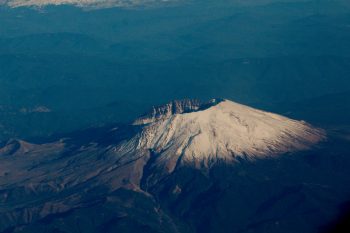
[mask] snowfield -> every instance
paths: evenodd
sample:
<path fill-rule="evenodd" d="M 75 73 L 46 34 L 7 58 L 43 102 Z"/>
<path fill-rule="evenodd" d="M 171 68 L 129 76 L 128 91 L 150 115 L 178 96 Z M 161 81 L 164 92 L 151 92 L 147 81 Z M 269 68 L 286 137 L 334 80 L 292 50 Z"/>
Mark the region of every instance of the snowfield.
<path fill-rule="evenodd" d="M 195 110 L 201 108 L 198 104 L 198 102 L 194 102 L 193 106 L 187 102 L 184 109 L 182 104 L 177 102 L 173 103 L 180 113 L 173 113 L 174 106 L 168 104 L 165 109 L 161 106 L 161 111 L 164 115 L 152 113 L 149 119 L 143 116 L 142 120 L 136 121 L 139 124 L 145 123 L 143 131 L 133 138 L 131 143 L 133 148 L 139 149 L 149 149 L 159 154 L 158 158 L 159 166 L 166 166 L 170 172 L 178 165 L 183 164 L 191 164 L 198 168 L 201 167 L 209 167 L 220 160 L 228 162 L 234 162 L 238 158 L 255 159 L 308 149 L 325 138 L 325 134 L 322 130 L 314 128 L 305 122 L 293 120 L 276 114 L 262 111 L 227 100 L 217 102 L 212 100 L 213 105 L 208 108 L 201 110 Z M 192 109 L 192 112 L 185 112 L 186 109 Z"/>
<path fill-rule="evenodd" d="M 11 7 L 37 6 L 40 7 L 51 5 L 74 5 L 80 7 L 94 7 L 98 8 L 109 7 L 122 7 L 139 6 L 147 4 L 152 4 L 166 2 L 170 2 L 167 0 L 9 0 L 4 2 Z"/>

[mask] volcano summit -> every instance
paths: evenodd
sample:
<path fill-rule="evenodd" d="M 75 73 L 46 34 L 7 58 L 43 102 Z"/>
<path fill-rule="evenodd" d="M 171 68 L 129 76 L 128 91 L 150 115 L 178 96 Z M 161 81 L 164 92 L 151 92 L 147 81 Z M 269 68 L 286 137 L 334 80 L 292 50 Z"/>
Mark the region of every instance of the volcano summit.
<path fill-rule="evenodd" d="M 176 101 L 154 109 L 147 115 L 135 121 L 135 125 L 143 125 L 143 130 L 129 142 L 135 150 L 148 149 L 159 154 L 158 159 L 160 163 L 171 171 L 179 164 L 191 164 L 198 168 L 202 166 L 209 167 L 218 161 L 233 162 L 238 158 L 255 159 L 308 149 L 315 144 L 324 139 L 324 132 L 311 126 L 303 121 L 295 121 L 279 115 L 258 110 L 227 100 L 214 99 L 209 102 L 202 104 L 198 101 L 188 100 Z"/>
<path fill-rule="evenodd" d="M 140 232 L 145 225 L 151 228 L 151 232 L 193 232 L 177 213 L 165 204 L 174 201 L 182 208 L 190 208 L 186 206 L 209 191 L 221 182 L 232 183 L 233 187 L 243 181 L 233 173 L 244 166 L 238 160 L 251 165 L 278 155 L 312 149 L 316 144 L 325 139 L 324 131 L 313 127 L 304 122 L 292 120 L 282 116 L 258 110 L 223 99 L 214 99 L 205 104 L 195 100 L 174 101 L 163 106 L 153 108 L 151 112 L 134 121 L 131 125 L 120 125 L 113 128 L 85 131 L 50 142 L 38 144 L 17 140 L 0 143 L 0 232 L 58 232 L 100 232 L 114 232 L 119 231 Z M 210 175 L 212 170 L 229 173 L 218 177 Z M 250 187 L 251 180 L 244 180 L 245 187 Z M 299 158 L 295 156 L 280 156 L 279 158 Z M 256 188 L 252 186 L 248 193 L 254 193 Z M 197 221 L 200 215 L 194 215 L 192 221 Z M 253 177 L 257 178 L 256 171 L 250 171 Z M 269 171 L 271 166 L 265 165 L 264 171 Z M 195 209 L 191 208 L 187 210 L 191 213 Z"/>

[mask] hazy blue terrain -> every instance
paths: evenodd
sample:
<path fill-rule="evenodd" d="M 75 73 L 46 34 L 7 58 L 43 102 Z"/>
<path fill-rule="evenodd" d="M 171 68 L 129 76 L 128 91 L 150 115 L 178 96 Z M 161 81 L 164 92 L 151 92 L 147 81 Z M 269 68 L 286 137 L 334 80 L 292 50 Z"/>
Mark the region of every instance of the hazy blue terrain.
<path fill-rule="evenodd" d="M 28 138 L 104 124 L 129 121 L 155 104 L 164 103 L 171 99 L 186 98 L 208 99 L 212 97 L 222 97 L 303 119 L 307 119 L 316 124 L 331 125 L 338 123 L 349 125 L 349 111 L 340 111 L 350 105 L 350 5 L 346 0 L 254 1 L 189 1 L 166 7 L 154 7 L 143 9 L 120 9 L 116 8 L 91 11 L 66 6 L 37 9 L 0 7 L 0 138 L 17 137 Z"/>
<path fill-rule="evenodd" d="M 11 0 L 0 0 L 0 232 L 7 233 L 112 233 L 116 232 L 171 233 L 252 233 L 334 233 L 332 226 L 350 219 L 350 0 L 181 0 L 127 8 L 96 9 L 62 6 L 9 8 L 5 3 Z M 269 113 L 259 114 L 253 109 L 234 104 L 227 106 L 219 99 L 207 102 L 211 98 L 225 98 L 302 121 L 291 121 Z M 193 98 L 205 101 L 176 101 L 152 110 L 135 124 L 130 123 L 153 106 L 184 98 Z M 252 157 L 249 153 L 253 147 L 259 156 Z M 249 150 L 237 150 L 251 144 Z"/>

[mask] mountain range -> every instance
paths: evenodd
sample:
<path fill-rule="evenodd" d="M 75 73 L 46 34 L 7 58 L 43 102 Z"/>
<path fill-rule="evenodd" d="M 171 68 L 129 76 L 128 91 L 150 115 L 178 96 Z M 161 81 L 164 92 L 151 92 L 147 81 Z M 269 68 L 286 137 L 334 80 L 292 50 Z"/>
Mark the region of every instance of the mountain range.
<path fill-rule="evenodd" d="M 349 221 L 350 211 L 350 142 L 350 1 L 345 0 L 63 0 L 0 0 L 0 233 L 113 233 L 117 232 L 188 233 L 333 233 L 334 226 Z"/>
<path fill-rule="evenodd" d="M 53 5 L 53 6 L 62 5 L 73 5 L 78 7 L 87 8 L 93 8 L 97 9 L 101 8 L 118 7 L 130 7 L 149 6 L 153 6 L 166 3 L 165 4 L 181 2 L 182 3 L 191 2 L 195 2 L 194 0 L 190 0 L 186 1 L 182 0 L 1 0 L 0 3 L 16 8 L 17 7 L 43 7 Z M 260 1 L 252 0 L 244 0 L 246 1 L 238 0 L 234 0 L 230 1 L 238 5 L 262 5 L 277 2 L 283 2 L 281 3 L 290 2 L 306 2 L 309 0 L 258 0 Z"/>
<path fill-rule="evenodd" d="M 2 3 L 12 7 L 42 7 L 50 5 L 73 5 L 79 7 L 97 8 L 120 7 L 124 7 L 143 6 L 151 4 L 155 4 L 160 3 L 167 2 L 170 0 L 6 0 Z"/>
<path fill-rule="evenodd" d="M 338 207 L 350 192 L 348 185 L 350 160 L 346 156 L 348 142 L 302 121 L 297 121 L 275 114 L 255 109 L 224 99 L 215 99 L 204 103 L 198 100 L 173 101 L 165 105 L 153 107 L 151 111 L 129 124 L 90 129 L 33 142 L 12 139 L 0 144 L 0 232 L 141 232 L 317 232 L 338 213 Z"/>
<path fill-rule="evenodd" d="M 343 124 L 348 124 L 347 113 L 341 114 L 337 111 L 328 111 L 324 114 L 314 114 L 324 105 L 320 98 L 328 99 L 341 94 L 345 98 L 337 101 L 338 110 L 348 106 L 350 55 L 349 2 L 341 0 L 298 0 L 204 1 L 183 1 L 169 7 L 106 8 L 93 10 L 66 5 L 41 7 L 22 7 L 12 8 L 5 5 L 0 7 L 0 139 L 19 138 L 28 139 L 108 124 L 128 122 L 152 106 L 175 99 L 196 98 L 204 100 L 218 96 L 286 115 L 293 111 L 292 118 L 307 119 L 313 123 L 319 123 L 321 117 L 328 122 L 337 123 L 341 117 Z M 304 113 L 297 108 L 300 104 L 312 100 Z M 50 111 L 35 111 L 43 108 Z"/>

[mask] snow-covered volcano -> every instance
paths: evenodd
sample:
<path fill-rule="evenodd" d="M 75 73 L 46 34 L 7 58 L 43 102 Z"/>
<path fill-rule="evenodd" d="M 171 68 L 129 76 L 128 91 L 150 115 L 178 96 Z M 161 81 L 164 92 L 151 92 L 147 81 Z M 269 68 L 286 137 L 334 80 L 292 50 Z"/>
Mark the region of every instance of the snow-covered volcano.
<path fill-rule="evenodd" d="M 175 101 L 159 108 L 155 108 L 147 115 L 135 121 L 135 124 L 143 125 L 142 131 L 131 140 L 127 148 L 134 148 L 138 150 L 150 150 L 157 154 L 156 166 L 166 167 L 169 172 L 173 171 L 178 165 L 193 165 L 197 167 L 208 167 L 220 161 L 233 162 L 240 158 L 252 159 L 273 156 L 280 154 L 308 149 L 325 138 L 324 132 L 302 121 L 297 121 L 275 114 L 259 110 L 227 100 L 213 100 L 205 104 L 201 104 L 197 101 Z"/>
<path fill-rule="evenodd" d="M 323 218 L 322 209 L 330 207 L 329 200 L 337 200 L 339 189 L 347 189 L 348 178 L 348 145 L 342 142 L 327 149 L 327 142 L 304 156 L 282 156 L 278 159 L 261 160 L 267 157 L 308 149 L 325 138 L 324 132 L 311 126 L 304 122 L 292 120 L 282 116 L 258 110 L 226 100 L 216 99 L 204 104 L 194 100 L 175 101 L 160 107 L 153 108 L 150 113 L 136 120 L 133 125 L 119 125 L 98 129 L 88 129 L 37 144 L 16 140 L 0 143 L 0 232 L 93 232 L 142 232 L 148 226 L 156 232 L 204 232 L 200 230 L 182 230 L 187 222 L 203 224 L 210 215 L 220 220 L 217 228 L 208 232 L 217 232 L 225 222 L 230 222 L 225 228 L 229 233 L 233 229 L 241 229 L 242 221 L 247 227 L 266 220 L 266 215 L 273 219 L 272 226 L 284 216 L 284 222 L 295 222 L 312 214 L 313 219 Z M 316 163 L 304 158 L 317 153 Z M 281 211 L 291 211 L 292 215 L 281 215 Z M 283 223 L 283 229 L 289 229 L 290 225 Z M 240 162 L 246 158 L 255 162 Z M 216 209 L 221 210 L 224 216 L 217 214 Z M 265 208 L 267 202 L 271 207 Z M 334 138 L 330 135 L 332 144 Z M 281 232 L 280 227 L 275 232 Z M 246 208 L 242 215 L 242 208 Z"/>

